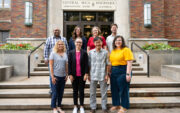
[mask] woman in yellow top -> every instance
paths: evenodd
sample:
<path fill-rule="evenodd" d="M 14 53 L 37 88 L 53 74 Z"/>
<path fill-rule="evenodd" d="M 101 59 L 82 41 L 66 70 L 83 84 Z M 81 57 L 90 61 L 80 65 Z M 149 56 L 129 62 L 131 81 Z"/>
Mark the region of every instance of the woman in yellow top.
<path fill-rule="evenodd" d="M 113 42 L 113 50 L 110 55 L 110 61 L 112 66 L 111 67 L 111 85 L 112 103 L 113 107 L 110 109 L 111 111 L 119 109 L 118 113 L 122 113 L 126 112 L 130 105 L 129 104 L 129 87 L 132 74 L 131 71 L 133 56 L 133 55 L 130 49 L 126 47 L 124 39 L 122 36 L 116 36 Z"/>

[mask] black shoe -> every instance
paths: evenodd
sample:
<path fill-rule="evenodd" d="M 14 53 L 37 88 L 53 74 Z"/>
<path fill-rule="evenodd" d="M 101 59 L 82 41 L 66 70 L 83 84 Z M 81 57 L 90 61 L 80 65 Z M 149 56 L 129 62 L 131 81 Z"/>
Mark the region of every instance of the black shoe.
<path fill-rule="evenodd" d="M 90 113 L 96 113 L 96 110 L 95 109 L 91 109 Z"/>

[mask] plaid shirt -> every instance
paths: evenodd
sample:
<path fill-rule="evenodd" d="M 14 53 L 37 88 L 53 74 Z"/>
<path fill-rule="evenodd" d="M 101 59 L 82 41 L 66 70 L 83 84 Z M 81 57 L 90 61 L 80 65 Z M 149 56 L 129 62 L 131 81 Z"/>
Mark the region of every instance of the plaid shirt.
<path fill-rule="evenodd" d="M 52 36 L 47 38 L 44 50 L 44 56 L 45 60 L 48 60 L 49 58 L 50 53 L 51 53 L 53 48 L 58 40 L 62 40 L 65 44 L 67 53 L 68 55 L 68 45 L 67 41 L 65 37 L 60 37 L 62 36 L 58 37 Z"/>
<path fill-rule="evenodd" d="M 90 68 L 90 72 L 91 80 L 98 81 L 103 81 L 105 77 L 106 73 L 106 66 L 109 64 L 108 59 L 108 51 L 104 50 L 106 49 L 101 49 L 100 52 L 97 52 L 96 49 L 92 49 L 89 53 L 89 58 L 88 56 L 89 60 Z"/>

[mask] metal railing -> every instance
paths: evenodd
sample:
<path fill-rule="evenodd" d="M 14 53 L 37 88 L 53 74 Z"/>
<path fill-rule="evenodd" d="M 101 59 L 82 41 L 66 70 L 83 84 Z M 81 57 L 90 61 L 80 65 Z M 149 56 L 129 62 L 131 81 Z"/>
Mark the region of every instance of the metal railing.
<path fill-rule="evenodd" d="M 134 45 L 140 49 L 140 50 L 146 54 L 147 58 L 147 77 L 150 77 L 149 70 L 149 53 L 148 53 L 144 50 L 137 44 L 134 42 L 131 43 L 131 49 L 133 53 L 133 46 L 134 48 L 133 44 Z"/>
<path fill-rule="evenodd" d="M 30 52 L 28 56 L 28 78 L 30 78 L 30 58 L 32 53 L 34 52 L 44 44 L 46 43 L 44 42 L 41 43 L 41 44 L 36 47 L 36 48 L 31 51 Z"/>

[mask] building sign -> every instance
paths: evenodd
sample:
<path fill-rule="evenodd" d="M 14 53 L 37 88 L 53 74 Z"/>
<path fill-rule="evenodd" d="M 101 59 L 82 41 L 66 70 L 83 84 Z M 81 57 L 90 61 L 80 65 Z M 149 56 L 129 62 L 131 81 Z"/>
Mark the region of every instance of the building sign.
<path fill-rule="evenodd" d="M 116 4 L 117 6 L 116 0 L 62 0 L 62 9 L 67 10 L 97 10 L 95 11 L 100 10 L 102 11 L 107 10 L 105 11 L 109 10 L 107 11 L 111 10 L 115 10 L 116 8 Z"/>

